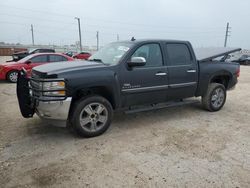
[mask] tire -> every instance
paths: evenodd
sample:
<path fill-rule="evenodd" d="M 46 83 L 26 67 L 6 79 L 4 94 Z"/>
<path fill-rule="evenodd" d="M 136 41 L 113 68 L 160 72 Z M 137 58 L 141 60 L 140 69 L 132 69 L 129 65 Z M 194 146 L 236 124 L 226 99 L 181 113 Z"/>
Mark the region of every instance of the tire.
<path fill-rule="evenodd" d="M 202 98 L 202 103 L 204 108 L 209 111 L 213 112 L 218 111 L 224 106 L 226 99 L 226 90 L 224 86 L 224 85 L 217 83 L 212 83 L 210 84 L 209 85 L 206 93 Z"/>
<path fill-rule="evenodd" d="M 9 82 L 14 83 L 16 83 L 17 82 L 18 72 L 17 70 L 12 70 L 14 71 L 9 71 L 7 74 L 6 78 Z"/>
<path fill-rule="evenodd" d="M 111 105 L 109 101 L 106 99 L 100 96 L 89 96 L 89 97 L 81 99 L 81 100 L 75 102 L 70 120 L 71 123 L 73 127 L 78 134 L 83 137 L 93 137 L 98 136 L 104 133 L 109 127 L 110 126 L 113 114 L 113 110 Z"/>

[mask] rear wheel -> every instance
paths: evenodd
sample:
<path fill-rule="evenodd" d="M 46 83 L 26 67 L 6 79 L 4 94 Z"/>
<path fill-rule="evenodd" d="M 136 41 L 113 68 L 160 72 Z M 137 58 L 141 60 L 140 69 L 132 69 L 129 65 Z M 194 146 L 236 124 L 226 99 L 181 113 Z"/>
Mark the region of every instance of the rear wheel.
<path fill-rule="evenodd" d="M 8 72 L 7 76 L 7 80 L 10 82 L 15 83 L 17 82 L 18 75 L 18 71 L 14 70 L 9 72 Z"/>
<path fill-rule="evenodd" d="M 218 111 L 224 106 L 226 99 L 226 90 L 224 86 L 224 85 L 217 83 L 211 83 L 210 85 L 209 83 L 208 89 L 206 93 L 202 98 L 202 103 L 205 109 L 206 109 L 212 112 L 214 111 Z"/>
<path fill-rule="evenodd" d="M 113 113 L 112 107 L 108 100 L 100 96 L 93 96 L 91 97 L 85 98 L 75 103 L 75 105 L 73 108 L 71 122 L 74 128 L 79 135 L 85 137 L 92 137 L 100 135 L 106 131 L 110 125 Z"/>

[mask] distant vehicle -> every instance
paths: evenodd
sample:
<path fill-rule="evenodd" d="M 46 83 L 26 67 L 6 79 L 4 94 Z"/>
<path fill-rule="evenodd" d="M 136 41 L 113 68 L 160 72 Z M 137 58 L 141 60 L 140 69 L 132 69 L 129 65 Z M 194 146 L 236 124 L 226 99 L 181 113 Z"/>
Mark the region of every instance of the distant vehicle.
<path fill-rule="evenodd" d="M 250 56 L 248 55 L 243 55 L 238 59 L 232 61 L 235 62 L 236 62 L 242 65 L 250 65 Z"/>
<path fill-rule="evenodd" d="M 64 54 L 70 57 L 72 57 L 78 53 L 71 51 L 69 51 L 65 53 Z"/>
<path fill-rule="evenodd" d="M 27 71 L 28 75 L 30 75 L 31 69 L 34 67 L 48 63 L 54 62 L 67 61 L 71 61 L 75 60 L 71 57 L 67 56 L 63 54 L 57 53 L 35 53 L 37 54 L 32 54 L 16 62 L 15 61 L 2 64 L 0 64 L 0 80 L 7 80 L 13 83 L 15 83 L 17 80 L 18 71 L 19 71 L 23 68 L 25 68 Z"/>
<path fill-rule="evenodd" d="M 53 49 L 34 49 L 30 51 L 23 51 L 15 53 L 12 55 L 13 59 L 12 61 L 18 61 L 23 58 L 29 55 L 37 53 L 55 53 L 55 50 Z"/>
<path fill-rule="evenodd" d="M 82 59 L 87 60 L 92 54 L 88 52 L 81 52 L 81 53 L 74 55 L 73 58 L 78 59 Z"/>

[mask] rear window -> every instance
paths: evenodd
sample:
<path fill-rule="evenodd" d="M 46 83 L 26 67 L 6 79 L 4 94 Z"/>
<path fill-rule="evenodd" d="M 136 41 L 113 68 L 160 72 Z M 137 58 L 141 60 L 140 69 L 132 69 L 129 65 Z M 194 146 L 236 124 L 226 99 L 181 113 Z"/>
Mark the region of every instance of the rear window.
<path fill-rule="evenodd" d="M 187 65 L 192 63 L 192 57 L 190 53 L 189 48 L 184 44 L 166 44 L 166 48 L 167 52 L 166 52 L 168 56 L 170 63 L 169 61 L 169 65 L 175 66 L 182 65 Z"/>
<path fill-rule="evenodd" d="M 68 60 L 64 57 L 59 55 L 49 55 L 49 61 L 52 62 L 66 61 Z"/>

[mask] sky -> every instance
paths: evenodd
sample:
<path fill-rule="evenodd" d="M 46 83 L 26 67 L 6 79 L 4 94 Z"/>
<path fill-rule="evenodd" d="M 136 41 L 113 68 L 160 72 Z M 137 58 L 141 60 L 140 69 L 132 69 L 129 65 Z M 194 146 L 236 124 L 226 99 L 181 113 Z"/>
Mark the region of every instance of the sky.
<path fill-rule="evenodd" d="M 35 44 L 46 44 L 65 45 L 74 44 L 79 40 L 78 33 L 78 26 L 75 17 L 79 17 L 81 21 L 82 45 L 86 46 L 96 45 L 96 32 L 99 31 L 100 46 L 118 40 L 128 40 L 132 37 L 139 39 L 150 38 L 188 40 L 196 47 L 222 47 L 224 43 L 227 22 L 230 22 L 230 35 L 228 39 L 228 47 L 240 47 L 246 49 L 250 49 L 250 8 L 250 0 L 148 0 L 64 0 L 6 0 L 0 2 L 0 42 L 32 44 L 30 25 L 33 23 Z"/>

